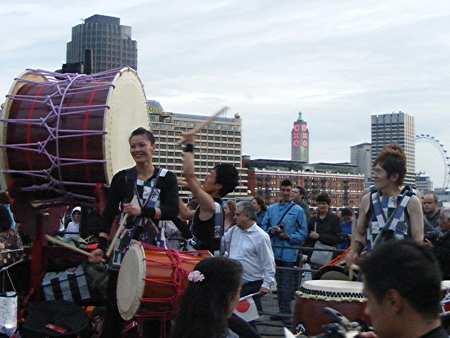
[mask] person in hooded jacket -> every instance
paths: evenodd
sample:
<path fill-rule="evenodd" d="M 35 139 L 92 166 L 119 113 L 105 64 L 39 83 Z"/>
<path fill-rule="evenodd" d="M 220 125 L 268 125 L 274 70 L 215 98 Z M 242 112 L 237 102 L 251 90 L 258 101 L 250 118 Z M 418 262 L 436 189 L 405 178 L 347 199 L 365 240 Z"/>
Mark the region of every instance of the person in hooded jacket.
<path fill-rule="evenodd" d="M 72 210 L 71 215 L 71 220 L 72 220 L 68 225 L 66 229 L 66 233 L 63 238 L 80 238 L 80 232 L 81 212 L 81 207 L 77 206 Z"/>

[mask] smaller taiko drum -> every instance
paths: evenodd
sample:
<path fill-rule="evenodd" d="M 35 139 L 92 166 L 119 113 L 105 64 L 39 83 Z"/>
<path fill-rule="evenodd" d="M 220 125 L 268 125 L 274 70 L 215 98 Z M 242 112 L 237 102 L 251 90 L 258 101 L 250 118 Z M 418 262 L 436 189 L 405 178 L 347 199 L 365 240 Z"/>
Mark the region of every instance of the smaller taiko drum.
<path fill-rule="evenodd" d="M 304 282 L 297 294 L 298 298 L 295 305 L 293 324 L 294 329 L 298 324 L 303 323 L 309 336 L 323 334 L 322 326 L 332 323 L 332 319 L 325 313 L 325 308 L 328 307 L 337 311 L 349 320 L 353 321 L 357 319 L 370 323 L 369 318 L 364 312 L 367 300 L 362 293 L 363 283 L 359 282 L 336 280 L 315 280 Z"/>
<path fill-rule="evenodd" d="M 119 312 L 123 319 L 130 320 L 135 316 L 150 317 L 161 317 L 170 318 L 176 310 L 180 296 L 187 286 L 188 282 L 187 275 L 194 270 L 194 268 L 198 262 L 204 259 L 203 257 L 187 254 L 174 250 L 167 250 L 143 244 L 135 241 L 125 255 L 118 275 L 117 292 L 117 301 Z"/>

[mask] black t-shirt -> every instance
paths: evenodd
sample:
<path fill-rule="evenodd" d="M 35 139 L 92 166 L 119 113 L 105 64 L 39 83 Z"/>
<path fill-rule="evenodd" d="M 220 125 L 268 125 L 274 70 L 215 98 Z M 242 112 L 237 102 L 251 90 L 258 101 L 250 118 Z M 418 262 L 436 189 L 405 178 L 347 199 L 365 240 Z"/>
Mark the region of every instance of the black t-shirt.
<path fill-rule="evenodd" d="M 199 250 L 209 250 L 212 254 L 215 251 L 220 249 L 221 239 L 223 235 L 223 215 L 224 215 L 221 204 L 222 201 L 219 199 L 214 199 L 215 202 L 219 204 L 221 212 L 220 218 L 221 220 L 221 232 L 219 238 L 215 237 L 216 217 L 217 217 L 216 213 L 209 219 L 204 221 L 199 219 L 200 209 L 200 205 L 196 210 L 193 219 L 192 230 L 193 234 L 196 238 L 197 248 Z"/>

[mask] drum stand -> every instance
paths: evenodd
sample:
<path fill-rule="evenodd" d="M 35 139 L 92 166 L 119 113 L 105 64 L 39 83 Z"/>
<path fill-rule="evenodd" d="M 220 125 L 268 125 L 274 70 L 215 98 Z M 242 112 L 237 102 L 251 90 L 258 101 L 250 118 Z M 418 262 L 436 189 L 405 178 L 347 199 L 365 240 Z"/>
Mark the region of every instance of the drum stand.
<path fill-rule="evenodd" d="M 30 290 L 24 301 L 24 307 L 31 297 L 36 301 L 40 301 L 42 297 L 41 292 L 41 284 L 43 275 L 47 268 L 47 264 L 48 260 L 54 258 L 73 259 L 82 261 L 87 259 L 81 255 L 63 247 L 54 247 L 46 245 L 45 233 L 52 235 L 59 231 L 59 218 L 62 209 L 67 208 L 67 203 L 51 204 L 45 204 L 35 207 L 22 195 L 22 190 L 13 179 L 9 185 L 8 190 L 11 197 L 11 209 L 14 215 L 15 220 L 20 224 L 19 229 L 23 235 L 31 241 L 31 247 L 24 249 L 24 253 L 30 257 L 31 261 Z"/>

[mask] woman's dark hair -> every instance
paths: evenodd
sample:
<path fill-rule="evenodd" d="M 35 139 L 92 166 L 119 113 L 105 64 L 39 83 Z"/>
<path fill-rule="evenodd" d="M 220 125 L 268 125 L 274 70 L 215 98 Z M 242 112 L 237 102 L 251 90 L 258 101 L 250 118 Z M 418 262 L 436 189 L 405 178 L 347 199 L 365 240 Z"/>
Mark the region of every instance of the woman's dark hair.
<path fill-rule="evenodd" d="M 262 211 L 267 211 L 267 207 L 265 203 L 264 199 L 258 196 L 257 196 L 253 198 L 257 203 L 260 207 Z"/>
<path fill-rule="evenodd" d="M 156 141 L 155 140 L 153 133 L 146 129 L 142 127 L 139 127 L 132 132 L 129 138 L 129 141 L 131 141 L 131 138 L 140 135 L 145 135 L 152 145 L 154 145 Z"/>
<path fill-rule="evenodd" d="M 206 259 L 198 263 L 194 270 L 197 270 L 204 275 L 204 280 L 195 282 L 190 282 L 182 296 L 181 302 L 170 338 L 225 338 L 227 334 L 227 322 L 230 304 L 239 292 L 241 284 L 243 269 L 241 263 L 235 260 L 223 257 L 215 257 Z"/>
<path fill-rule="evenodd" d="M 11 216 L 8 209 L 2 204 L 0 204 L 0 232 L 2 232 L 6 231 L 11 228 L 12 224 L 12 221 Z"/>
<path fill-rule="evenodd" d="M 329 207 L 331 204 L 331 200 L 330 196 L 326 193 L 321 193 L 315 198 L 316 202 L 326 202 L 328 205 Z"/>

